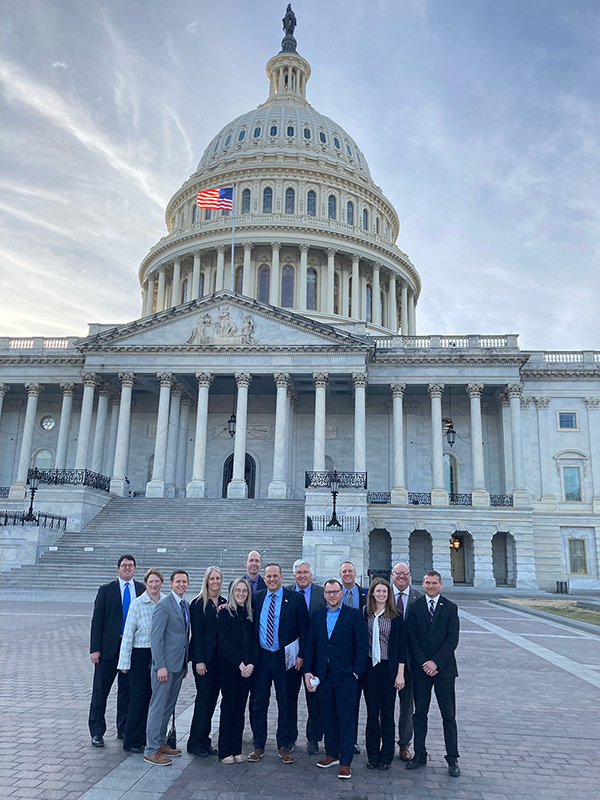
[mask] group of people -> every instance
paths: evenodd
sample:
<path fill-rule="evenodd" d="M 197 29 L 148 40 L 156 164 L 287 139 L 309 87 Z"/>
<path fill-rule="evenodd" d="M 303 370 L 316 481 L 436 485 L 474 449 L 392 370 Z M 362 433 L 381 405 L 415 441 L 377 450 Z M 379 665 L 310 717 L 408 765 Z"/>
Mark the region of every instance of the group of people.
<path fill-rule="evenodd" d="M 366 590 L 356 583 L 356 571 L 351 561 L 341 564 L 339 576 L 319 585 L 313 581 L 311 563 L 301 558 L 293 564 L 294 584 L 284 587 L 281 565 L 267 564 L 263 573 L 260 552 L 253 550 L 245 560 L 246 575 L 233 581 L 223 597 L 223 573 L 217 566 L 207 568 L 199 594 L 189 603 L 183 598 L 189 586 L 189 574 L 181 568 L 170 574 L 170 594 L 161 594 L 164 578 L 160 569 L 148 569 L 143 584 L 133 579 L 137 564 L 132 554 L 119 557 L 116 580 L 99 588 L 92 617 L 90 656 L 95 667 L 89 721 L 93 747 L 104 746 L 106 700 L 118 675 L 117 734 L 127 752 L 143 753 L 146 762 L 165 767 L 182 751 L 167 744 L 167 729 L 189 664 L 196 683 L 196 695 L 187 751 L 203 759 L 216 754 L 224 764 L 259 761 L 265 753 L 271 688 L 274 684 L 277 706 L 276 748 L 283 764 L 293 764 L 298 735 L 298 699 L 302 683 L 307 704 L 306 753 L 316 755 L 324 738 L 324 754 L 316 764 L 321 768 L 338 767 L 338 778 L 350 779 L 353 756 L 360 751 L 357 743 L 360 696 L 364 694 L 367 712 L 366 732 L 367 769 L 388 770 L 395 751 L 395 701 L 399 699 L 398 737 L 399 757 L 410 771 L 427 764 L 426 738 L 431 692 L 435 691 L 442 718 L 449 775 L 460 775 L 455 707 L 456 651 L 459 638 L 458 606 L 441 595 L 442 577 L 433 569 L 423 576 L 423 593 L 411 587 L 411 569 L 402 562 L 393 567 L 390 581 L 376 577 Z M 247 704 L 254 748 L 246 757 L 241 752 Z M 217 749 L 211 741 L 211 725 L 219 695 L 221 702 Z M 414 729 L 414 755 L 409 751 Z"/>

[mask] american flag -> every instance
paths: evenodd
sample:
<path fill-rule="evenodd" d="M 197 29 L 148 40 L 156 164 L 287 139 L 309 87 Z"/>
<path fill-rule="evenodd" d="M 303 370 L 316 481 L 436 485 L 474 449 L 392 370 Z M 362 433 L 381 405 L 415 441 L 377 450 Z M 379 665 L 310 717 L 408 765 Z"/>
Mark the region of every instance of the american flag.
<path fill-rule="evenodd" d="M 212 209 L 225 209 L 232 210 L 233 204 L 233 187 L 228 187 L 199 191 L 197 198 L 197 204 L 199 208 Z"/>

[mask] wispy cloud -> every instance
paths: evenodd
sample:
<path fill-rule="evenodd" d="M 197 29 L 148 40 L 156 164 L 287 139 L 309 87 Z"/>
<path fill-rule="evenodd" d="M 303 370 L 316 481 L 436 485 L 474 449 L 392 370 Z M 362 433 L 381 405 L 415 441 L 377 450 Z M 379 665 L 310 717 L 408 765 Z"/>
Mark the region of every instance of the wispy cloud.
<path fill-rule="evenodd" d="M 52 63 L 52 68 L 57 68 L 64 69 L 64 70 L 68 69 L 68 64 L 65 62 L 60 61 L 62 62 L 56 62 Z"/>

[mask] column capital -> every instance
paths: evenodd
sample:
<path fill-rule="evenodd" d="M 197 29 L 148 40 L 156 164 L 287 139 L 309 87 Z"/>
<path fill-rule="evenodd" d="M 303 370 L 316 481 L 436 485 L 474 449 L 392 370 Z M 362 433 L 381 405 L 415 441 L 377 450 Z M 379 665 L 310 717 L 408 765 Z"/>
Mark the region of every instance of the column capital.
<path fill-rule="evenodd" d="M 181 266 L 182 260 L 182 258 L 181 257 L 177 257 L 173 259 L 173 265 L 176 266 Z"/>
<path fill-rule="evenodd" d="M 4 396 L 4 395 L 10 391 L 10 384 L 0 383 L 0 395 Z"/>
<path fill-rule="evenodd" d="M 535 404 L 538 409 L 548 409 L 550 403 L 551 397 L 547 396 L 534 396 L 533 399 Z"/>
<path fill-rule="evenodd" d="M 368 382 L 368 373 L 352 373 L 352 380 L 355 391 L 358 388 L 367 388 Z"/>
<path fill-rule="evenodd" d="M 274 241 L 270 243 L 270 245 L 273 251 L 280 251 L 282 246 L 282 242 Z"/>
<path fill-rule="evenodd" d="M 196 377 L 198 385 L 198 387 L 210 387 L 211 383 L 213 382 L 214 378 L 213 374 L 209 373 L 202 373 L 198 372 L 200 373 L 196 373 Z"/>
<path fill-rule="evenodd" d="M 316 388 L 326 388 L 328 381 L 328 373 L 313 373 L 313 381 Z"/>
<path fill-rule="evenodd" d="M 99 395 L 102 396 L 110 396 L 112 393 L 112 387 L 110 383 L 106 382 L 99 384 Z"/>
<path fill-rule="evenodd" d="M 289 373 L 274 373 L 273 377 L 277 388 L 288 388 L 290 381 L 290 377 Z"/>
<path fill-rule="evenodd" d="M 199 249 L 197 249 L 193 251 L 192 254 L 194 258 L 200 258 L 201 256 L 201 252 L 203 252 Z"/>
<path fill-rule="evenodd" d="M 479 383 L 471 383 L 466 386 L 466 391 L 470 399 L 476 398 L 480 398 L 485 384 Z"/>
<path fill-rule="evenodd" d="M 157 373 L 157 377 L 159 380 L 161 388 L 167 388 L 165 387 L 172 388 L 174 380 L 173 374 L 169 372 L 163 373 Z"/>
<path fill-rule="evenodd" d="M 217 253 L 222 254 L 224 254 L 226 249 L 226 245 L 222 244 L 218 244 L 220 245 L 217 245 L 215 249 L 216 249 Z"/>
<path fill-rule="evenodd" d="M 304 254 L 307 254 L 310 248 L 311 247 L 307 244 L 300 244 L 299 247 L 300 252 Z"/>
<path fill-rule="evenodd" d="M 172 386 L 172 395 L 177 395 L 181 396 L 183 393 L 185 388 L 181 383 L 175 382 L 174 382 Z"/>
<path fill-rule="evenodd" d="M 254 246 L 254 242 L 244 242 L 243 245 L 244 253 L 248 252 L 252 253 L 251 252 Z"/>
<path fill-rule="evenodd" d="M 117 392 L 112 395 L 112 406 L 116 406 L 120 405 L 121 396 L 120 392 Z"/>
<path fill-rule="evenodd" d="M 442 397 L 444 389 L 444 383 L 429 383 L 428 386 L 428 391 L 431 397 Z"/>
<path fill-rule="evenodd" d="M 42 392 L 44 387 L 38 382 L 29 382 L 24 384 L 25 387 L 29 396 L 38 396 Z"/>
<path fill-rule="evenodd" d="M 248 388 L 252 380 L 252 375 L 249 373 L 243 372 L 235 373 L 235 378 L 238 389 L 241 388 Z"/>
<path fill-rule="evenodd" d="M 337 250 L 334 248 L 327 248 L 326 251 L 328 258 L 334 258 L 337 253 Z"/>
<path fill-rule="evenodd" d="M 379 262 L 372 262 L 372 266 L 373 270 L 375 270 L 380 271 L 382 268 L 383 270 L 383 265 Z"/>
<path fill-rule="evenodd" d="M 405 391 L 406 386 L 405 382 L 400 384 L 391 384 L 390 389 L 392 396 L 395 397 L 403 398 Z"/>
<path fill-rule="evenodd" d="M 133 372 L 119 372 L 118 377 L 121 382 L 121 387 L 133 387 L 137 379 Z"/>
<path fill-rule="evenodd" d="M 521 399 L 523 391 L 523 386 L 520 384 L 508 384 L 506 390 L 506 392 L 509 398 L 510 399 L 515 397 Z"/>
<path fill-rule="evenodd" d="M 183 390 L 181 397 L 181 405 L 191 405 L 192 398 L 191 398 L 190 394 L 184 391 Z"/>
<path fill-rule="evenodd" d="M 584 398 L 584 402 L 589 412 L 590 411 L 600 411 L 600 397 L 596 397 L 586 396 Z"/>
<path fill-rule="evenodd" d="M 360 261 L 361 257 L 360 255 L 355 253 L 351 253 L 350 256 L 351 259 L 353 263 L 357 263 Z"/>
<path fill-rule="evenodd" d="M 76 384 L 72 382 L 63 382 L 58 385 L 62 391 L 64 396 L 73 396 L 75 392 L 76 388 Z"/>
<path fill-rule="evenodd" d="M 81 377 L 84 387 L 96 387 L 98 380 L 96 373 L 92 372 L 87 373 L 81 373 Z"/>

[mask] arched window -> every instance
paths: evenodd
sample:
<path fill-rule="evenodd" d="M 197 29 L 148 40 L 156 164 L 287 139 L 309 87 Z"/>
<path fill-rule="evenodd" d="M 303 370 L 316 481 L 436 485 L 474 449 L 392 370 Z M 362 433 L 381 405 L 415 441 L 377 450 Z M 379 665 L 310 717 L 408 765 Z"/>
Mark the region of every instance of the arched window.
<path fill-rule="evenodd" d="M 444 477 L 444 483 L 446 491 L 450 494 L 458 494 L 458 476 L 457 463 L 456 458 L 452 455 L 447 453 L 443 455 Z"/>
<path fill-rule="evenodd" d="M 294 267 L 287 265 L 283 267 L 282 272 L 281 305 L 285 308 L 292 308 L 294 300 Z"/>
<path fill-rule="evenodd" d="M 376 232 L 378 236 L 380 232 L 380 221 L 378 216 L 376 219 Z"/>
<path fill-rule="evenodd" d="M 194 223 L 197 221 L 198 207 L 197 205 L 194 205 L 192 213 L 192 222 Z"/>
<path fill-rule="evenodd" d="M 285 214 L 295 214 L 295 190 L 290 187 L 286 189 L 285 196 Z"/>
<path fill-rule="evenodd" d="M 270 267 L 264 264 L 260 266 L 258 273 L 258 302 L 269 303 L 270 283 Z"/>
<path fill-rule="evenodd" d="M 52 469 L 52 452 L 46 449 L 38 450 L 34 456 L 33 461 L 33 467 L 40 469 Z"/>
<path fill-rule="evenodd" d="M 250 213 L 251 207 L 251 193 L 250 189 L 245 189 L 242 194 L 242 204 L 241 213 L 246 214 Z"/>
<path fill-rule="evenodd" d="M 188 281 L 186 278 L 183 282 L 181 292 L 181 301 L 182 303 L 186 303 L 188 299 Z"/>
<path fill-rule="evenodd" d="M 212 215 L 212 209 L 206 209 L 205 212 L 205 220 L 207 221 L 211 219 Z"/>
<path fill-rule="evenodd" d="M 354 207 L 353 203 L 349 201 L 347 204 L 347 224 L 352 225 L 354 225 Z"/>
<path fill-rule="evenodd" d="M 370 284 L 367 284 L 366 289 L 366 322 L 372 322 L 372 288 Z"/>
<path fill-rule="evenodd" d="M 339 302 L 340 290 L 339 292 L 340 282 L 339 273 L 336 272 L 334 275 L 334 314 L 340 314 L 339 307 Z"/>
<path fill-rule="evenodd" d="M 307 215 L 314 217 L 316 216 L 316 193 L 312 190 L 307 193 Z"/>
<path fill-rule="evenodd" d="M 307 310 L 316 310 L 317 292 L 317 271 L 313 268 L 309 268 L 307 271 L 306 301 Z"/>
<path fill-rule="evenodd" d="M 367 209 L 363 209 L 363 229 L 368 230 L 368 213 Z"/>
<path fill-rule="evenodd" d="M 243 279 L 243 267 L 241 266 L 236 269 L 235 275 L 235 292 L 242 295 Z"/>
<path fill-rule="evenodd" d="M 244 140 L 245 139 L 246 131 L 245 129 L 242 129 L 239 134 L 238 137 L 238 141 L 240 142 Z"/>
<path fill-rule="evenodd" d="M 266 187 L 263 192 L 263 213 L 272 213 L 273 199 L 273 191 L 271 187 Z"/>
<path fill-rule="evenodd" d="M 204 295 L 204 287 L 205 277 L 204 273 L 201 273 L 199 277 L 199 297 L 203 297 Z"/>
<path fill-rule="evenodd" d="M 335 220 L 337 215 L 337 207 L 336 198 L 334 195 L 330 195 L 328 199 L 328 218 Z"/>

